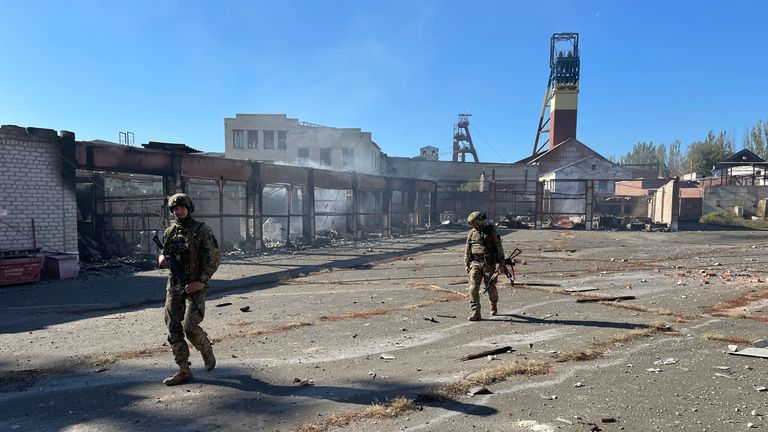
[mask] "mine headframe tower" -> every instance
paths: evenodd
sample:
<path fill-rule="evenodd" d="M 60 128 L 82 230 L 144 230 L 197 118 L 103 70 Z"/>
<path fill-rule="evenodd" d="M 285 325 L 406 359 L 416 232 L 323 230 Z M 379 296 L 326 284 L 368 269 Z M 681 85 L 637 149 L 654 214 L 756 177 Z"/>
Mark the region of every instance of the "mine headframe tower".
<path fill-rule="evenodd" d="M 580 69 L 579 37 L 578 33 L 569 32 L 552 34 L 550 48 L 550 72 L 532 154 L 535 155 L 543 151 L 544 147 L 552 148 L 569 138 L 575 138 L 576 128 L 576 119 Z M 542 134 L 549 134 L 546 140 L 542 141 Z"/>
<path fill-rule="evenodd" d="M 452 160 L 455 162 L 460 161 L 465 163 L 466 153 L 470 153 L 473 157 L 475 162 L 478 163 L 479 161 L 476 150 L 475 150 L 469 128 L 469 117 L 472 115 L 468 113 L 460 113 L 458 116 L 458 122 L 454 125 L 453 144 L 453 155 Z"/>

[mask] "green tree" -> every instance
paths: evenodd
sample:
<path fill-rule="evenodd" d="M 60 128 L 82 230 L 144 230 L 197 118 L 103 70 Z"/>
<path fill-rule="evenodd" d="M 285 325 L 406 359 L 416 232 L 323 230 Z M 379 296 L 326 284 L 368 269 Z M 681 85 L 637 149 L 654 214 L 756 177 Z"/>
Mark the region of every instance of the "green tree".
<path fill-rule="evenodd" d="M 711 176 L 714 166 L 728 156 L 733 153 L 733 140 L 727 136 L 726 132 L 721 132 L 716 136 L 711 129 L 704 140 L 691 143 L 688 148 L 687 163 L 693 171 L 704 176 Z"/>
<path fill-rule="evenodd" d="M 665 158 L 666 152 L 666 148 L 664 144 L 657 145 L 652 142 L 640 142 L 633 145 L 632 151 L 621 158 L 622 165 L 646 165 L 645 169 L 652 170 L 657 170 L 657 175 L 666 176 L 666 163 Z"/>
<path fill-rule="evenodd" d="M 686 155 L 681 152 L 681 142 L 678 140 L 674 140 L 669 146 L 666 159 L 668 172 L 668 176 L 679 176 L 684 174 L 685 166 L 684 167 Z"/>
<path fill-rule="evenodd" d="M 762 158 L 766 159 L 766 143 L 764 133 L 764 126 L 760 120 L 751 128 L 750 135 L 751 147 L 749 149 Z"/>

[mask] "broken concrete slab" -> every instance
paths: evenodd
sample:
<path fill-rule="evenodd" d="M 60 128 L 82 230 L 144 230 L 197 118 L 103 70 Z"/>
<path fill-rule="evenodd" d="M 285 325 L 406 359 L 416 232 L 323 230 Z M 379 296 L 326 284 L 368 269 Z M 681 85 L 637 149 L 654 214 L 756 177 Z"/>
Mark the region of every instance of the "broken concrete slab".
<path fill-rule="evenodd" d="M 768 358 L 768 348 L 760 348 L 748 347 L 738 351 L 729 352 L 727 354 L 753 357 Z"/>

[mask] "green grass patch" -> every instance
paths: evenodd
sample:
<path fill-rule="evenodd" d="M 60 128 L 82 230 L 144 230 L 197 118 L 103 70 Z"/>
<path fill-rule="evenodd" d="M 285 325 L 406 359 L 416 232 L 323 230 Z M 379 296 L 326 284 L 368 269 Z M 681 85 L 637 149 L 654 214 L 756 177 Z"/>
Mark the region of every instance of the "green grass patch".
<path fill-rule="evenodd" d="M 721 226 L 740 227 L 752 229 L 768 229 L 768 221 L 764 220 L 758 220 L 756 221 L 737 216 L 734 212 L 712 212 L 702 216 L 699 220 L 700 223 L 705 224 L 717 225 Z"/>

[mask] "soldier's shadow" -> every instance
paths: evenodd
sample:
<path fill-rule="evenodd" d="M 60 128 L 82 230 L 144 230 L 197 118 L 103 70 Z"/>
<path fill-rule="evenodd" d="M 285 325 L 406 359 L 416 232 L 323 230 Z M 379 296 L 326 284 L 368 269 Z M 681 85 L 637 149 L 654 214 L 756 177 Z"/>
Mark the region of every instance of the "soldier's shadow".
<path fill-rule="evenodd" d="M 640 323 L 620 322 L 593 320 L 582 320 L 560 319 L 549 317 L 545 318 L 541 318 L 517 314 L 505 314 L 501 313 L 491 318 L 484 318 L 483 321 L 496 322 L 516 323 L 539 324 L 568 325 L 573 326 L 587 326 L 604 328 L 628 329 L 626 330 L 650 328 L 649 325 Z"/>
<path fill-rule="evenodd" d="M 456 400 L 433 401 L 421 395 L 426 391 L 424 385 L 388 380 L 386 384 L 371 386 L 371 382 L 353 381 L 348 387 L 340 386 L 331 386 L 315 384 L 305 385 L 294 383 L 287 385 L 276 385 L 237 371 L 217 368 L 215 373 L 221 377 L 210 376 L 200 379 L 195 379 L 196 383 L 212 385 L 232 388 L 243 392 L 260 394 L 275 399 L 271 403 L 282 401 L 287 405 L 294 405 L 303 398 L 323 399 L 336 402 L 348 404 L 370 405 L 374 403 L 384 403 L 388 400 L 399 397 L 412 397 L 420 404 L 426 406 L 432 406 L 469 415 L 482 416 L 494 415 L 499 411 L 495 408 L 467 403 Z"/>

